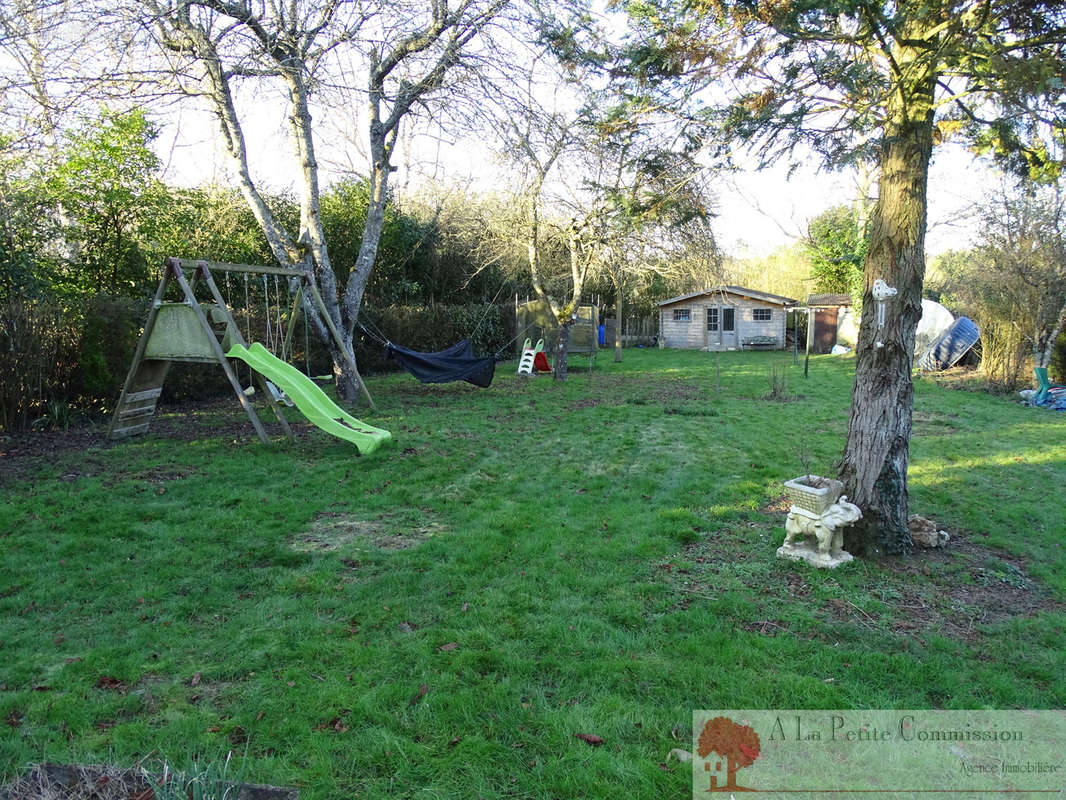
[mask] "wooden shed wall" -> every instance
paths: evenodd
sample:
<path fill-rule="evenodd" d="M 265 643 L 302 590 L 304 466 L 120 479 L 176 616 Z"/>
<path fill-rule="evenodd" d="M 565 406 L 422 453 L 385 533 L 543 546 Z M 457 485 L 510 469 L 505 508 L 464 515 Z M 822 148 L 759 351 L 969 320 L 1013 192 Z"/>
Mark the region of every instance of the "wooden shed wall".
<path fill-rule="evenodd" d="M 716 333 L 707 331 L 707 308 L 732 306 L 735 310 L 736 341 L 734 347 L 741 348 L 744 338 L 759 336 L 777 336 L 777 349 L 783 349 L 785 345 L 786 311 L 783 306 L 736 295 L 726 294 L 697 297 L 660 307 L 660 339 L 665 347 L 686 349 L 717 348 Z M 756 308 L 771 309 L 770 321 L 754 321 L 753 312 Z M 674 309 L 690 309 L 690 318 L 688 322 L 674 321 Z"/>

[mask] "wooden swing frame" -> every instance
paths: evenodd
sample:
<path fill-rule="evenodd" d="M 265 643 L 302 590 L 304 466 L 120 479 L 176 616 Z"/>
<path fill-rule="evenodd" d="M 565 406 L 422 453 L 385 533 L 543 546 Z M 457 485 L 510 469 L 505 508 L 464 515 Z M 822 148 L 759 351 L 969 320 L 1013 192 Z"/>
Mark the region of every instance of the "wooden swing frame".
<path fill-rule="evenodd" d="M 269 443 L 269 438 L 222 347 L 222 338 L 225 334 L 232 343 L 248 346 L 212 275 L 212 269 L 235 273 L 271 275 L 299 280 L 299 286 L 294 300 L 282 349 L 283 356 L 291 351 L 295 315 L 306 291 L 321 315 L 335 344 L 355 376 L 370 407 L 376 408 L 352 356 L 344 344 L 340 332 L 329 315 L 319 292 L 309 274 L 301 270 L 277 267 L 173 258 L 165 258 L 164 269 L 107 434 L 108 439 L 121 439 L 147 432 L 172 361 L 216 363 L 221 367 L 261 441 Z M 153 355 L 149 347 L 161 310 L 167 305 L 189 307 L 209 346 L 207 351 L 171 352 Z M 212 326 L 195 296 L 195 290 L 201 278 L 207 286 L 225 329 L 221 332 Z M 292 432 L 271 392 L 267 389 L 265 377 L 253 370 L 255 380 L 286 435 L 293 439 Z M 184 299 L 177 303 L 164 303 L 163 298 L 172 279 L 180 287 Z M 185 277 L 186 270 L 192 273 L 190 279 Z"/>

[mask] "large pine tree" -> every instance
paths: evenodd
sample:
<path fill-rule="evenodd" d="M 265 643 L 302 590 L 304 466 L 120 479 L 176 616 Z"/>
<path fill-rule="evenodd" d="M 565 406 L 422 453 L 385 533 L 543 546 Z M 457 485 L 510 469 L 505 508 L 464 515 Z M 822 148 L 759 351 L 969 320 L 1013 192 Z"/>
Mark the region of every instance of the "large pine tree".
<path fill-rule="evenodd" d="M 929 164 L 935 145 L 950 138 L 964 139 L 980 151 L 992 153 L 1014 169 L 1045 177 L 1057 176 L 1064 145 L 1066 58 L 1066 7 L 1061 0 L 919 0 L 915 2 L 780 0 L 763 3 L 743 0 L 629 0 L 624 3 L 634 30 L 614 73 L 628 84 L 630 106 L 673 106 L 689 121 L 699 116 L 713 129 L 715 145 L 723 157 L 740 142 L 761 155 L 764 163 L 793 153 L 800 144 L 837 166 L 864 157 L 879 165 L 879 189 L 864 268 L 863 308 L 873 311 L 872 284 L 880 278 L 899 291 L 888 303 L 882 329 L 876 313 L 865 313 L 860 332 L 847 442 L 839 467 L 848 497 L 865 511 L 863 521 L 851 530 L 847 546 L 854 551 L 908 552 L 913 546 L 907 529 L 909 437 L 913 426 L 912 347 L 921 310 Z"/>

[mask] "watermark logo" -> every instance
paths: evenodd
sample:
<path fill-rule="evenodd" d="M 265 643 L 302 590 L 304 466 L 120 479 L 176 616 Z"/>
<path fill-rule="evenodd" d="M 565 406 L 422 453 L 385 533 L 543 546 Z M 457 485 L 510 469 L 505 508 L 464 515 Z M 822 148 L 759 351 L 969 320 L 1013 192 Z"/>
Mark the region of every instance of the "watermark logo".
<path fill-rule="evenodd" d="M 704 771 L 710 773 L 708 792 L 753 791 L 737 784 L 737 770 L 754 764 L 760 753 L 760 739 L 754 728 L 734 722 L 730 717 L 719 716 L 708 720 L 700 733 L 697 744 L 697 753 L 704 762 Z M 720 781 L 725 776 L 725 782 Z"/>
<path fill-rule="evenodd" d="M 751 800 L 764 796 L 776 800 L 817 800 L 821 798 L 892 798 L 896 800 L 1009 797 L 1013 800 L 1066 799 L 1066 711 L 812 710 L 700 710 L 693 713 L 691 762 L 693 798 L 742 796 Z"/>

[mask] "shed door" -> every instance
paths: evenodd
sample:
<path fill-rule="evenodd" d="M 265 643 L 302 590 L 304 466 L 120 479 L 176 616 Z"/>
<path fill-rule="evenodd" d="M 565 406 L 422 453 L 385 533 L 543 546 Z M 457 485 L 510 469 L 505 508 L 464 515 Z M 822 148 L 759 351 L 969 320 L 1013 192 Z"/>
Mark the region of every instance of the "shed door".
<path fill-rule="evenodd" d="M 838 308 L 832 308 L 818 309 L 815 314 L 814 346 L 813 353 L 829 353 L 837 341 L 837 326 Z"/>
<path fill-rule="evenodd" d="M 736 348 L 737 344 L 737 340 L 735 324 L 735 308 L 730 306 L 723 306 L 721 309 L 721 343 L 724 348 Z"/>
<path fill-rule="evenodd" d="M 714 349 L 732 348 L 736 347 L 737 341 L 735 325 L 735 308 L 730 306 L 707 307 L 707 319 L 705 344 Z"/>

